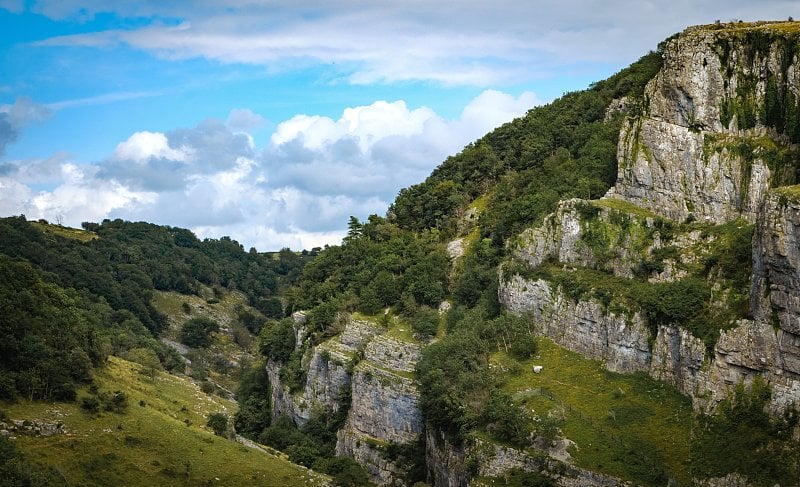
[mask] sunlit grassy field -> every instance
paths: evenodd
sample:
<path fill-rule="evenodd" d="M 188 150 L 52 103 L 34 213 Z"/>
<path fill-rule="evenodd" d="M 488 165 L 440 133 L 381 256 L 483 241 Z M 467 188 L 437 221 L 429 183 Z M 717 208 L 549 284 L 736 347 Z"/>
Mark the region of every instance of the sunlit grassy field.
<path fill-rule="evenodd" d="M 569 450 L 577 465 L 647 485 L 665 485 L 670 478 L 682 485 L 690 485 L 689 458 L 692 411 L 690 401 L 673 388 L 642 373 L 630 375 L 609 372 L 597 361 L 585 359 L 556 345 L 546 338 L 540 338 L 537 356 L 521 363 L 501 352 L 492 357 L 493 367 L 507 370 L 503 389 L 512 394 L 514 402 L 540 418 L 556 418 L 563 434 L 575 444 Z M 543 371 L 538 374 L 533 372 L 533 365 L 543 365 Z"/>
<path fill-rule="evenodd" d="M 54 467 L 72 485 L 166 486 L 213 485 L 311 486 L 326 484 L 327 478 L 290 463 L 278 455 L 249 448 L 233 441 L 215 435 L 205 426 L 209 414 L 219 412 L 232 416 L 236 409 L 235 403 L 202 393 L 191 381 L 159 372 L 153 379 L 140 373 L 138 365 L 111 356 L 106 368 L 97 375 L 95 381 L 100 391 L 124 391 L 128 398 L 128 409 L 122 413 L 103 411 L 97 414 L 88 413 L 73 403 L 21 403 L 1 406 L 9 418 L 63 423 L 68 433 L 45 437 L 20 436 L 13 441 L 33 461 Z"/>

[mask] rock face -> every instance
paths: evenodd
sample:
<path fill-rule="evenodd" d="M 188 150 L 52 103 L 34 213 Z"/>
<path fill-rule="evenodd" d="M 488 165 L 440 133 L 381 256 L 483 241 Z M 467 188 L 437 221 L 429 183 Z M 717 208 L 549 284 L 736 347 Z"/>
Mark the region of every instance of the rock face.
<path fill-rule="evenodd" d="M 691 28 L 666 44 L 663 68 L 647 86 L 642 114 L 628 119 L 621 132 L 618 150 L 619 178 L 609 194 L 681 222 L 691 214 L 699 220 L 719 223 L 742 217 L 751 222 L 755 220 L 760 202 L 775 176 L 770 168 L 769 149 L 757 150 L 765 136 L 775 131 L 774 125 L 783 126 L 765 114 L 773 92 L 783 89 L 797 97 L 800 85 L 800 75 L 788 44 L 795 42 L 783 37 L 780 29 L 765 25 L 759 35 L 767 39 L 766 48 L 745 39 L 735 30 L 716 30 L 706 27 Z M 769 144 L 784 144 L 780 138 L 772 138 Z"/>
<path fill-rule="evenodd" d="M 351 456 L 368 469 L 374 481 L 381 484 L 388 484 L 400 478 L 404 472 L 404 466 L 398 465 L 383 455 L 384 448 L 388 443 L 407 444 L 417 441 L 423 431 L 422 417 L 419 407 L 419 393 L 411 374 L 419 358 L 419 346 L 388 337 L 380 335 L 374 337 L 366 347 L 364 359 L 355 367 L 352 379 L 352 405 L 345 425 L 337 434 L 337 454 Z"/>
<path fill-rule="evenodd" d="M 379 332 L 377 325 L 363 321 L 350 320 L 340 335 L 320 344 L 306 352 L 302 363 L 307 369 L 306 381 L 302 390 L 297 392 L 290 391 L 288 386 L 284 385 L 280 377 L 280 364 L 270 361 L 267 365 L 267 372 L 271 387 L 272 395 L 271 399 L 273 419 L 282 415 L 289 416 L 297 426 L 307 422 L 315 406 L 334 413 L 339 411 L 343 396 L 351 386 L 351 375 L 347 369 L 347 365 L 360 348 L 365 347 L 367 342 Z M 294 323 L 297 336 L 306 337 L 304 315 L 296 314 Z M 303 344 L 298 341 L 296 346 L 298 350 Z"/>
<path fill-rule="evenodd" d="M 789 335 L 783 330 L 776 330 L 764 321 L 740 320 L 734 328 L 722 332 L 711 356 L 707 356 L 705 344 L 683 328 L 661 326 L 649 347 L 650 333 L 638 313 L 627 316 L 607 312 L 596 300 L 572 301 L 544 280 L 529 281 L 515 274 L 500 284 L 500 301 L 512 313 L 529 315 L 536 330 L 564 347 L 590 358 L 602 360 L 609 370 L 620 372 L 647 371 L 652 377 L 668 382 L 693 399 L 694 409 L 709 411 L 725 398 L 733 386 L 741 382 L 749 383 L 757 375 L 764 377 L 774 390 L 771 400 L 772 409 L 778 412 L 800 400 L 800 378 L 791 368 L 797 359 L 797 345 L 780 343 Z"/>
<path fill-rule="evenodd" d="M 768 344 L 775 349 L 773 355 L 762 355 L 762 364 L 773 364 L 775 379 L 774 391 L 786 401 L 800 399 L 800 204 L 796 187 L 773 190 L 764 203 L 754 237 L 753 253 L 754 271 L 751 308 L 756 319 L 771 324 L 776 335 L 775 342 Z"/>
<path fill-rule="evenodd" d="M 512 257 L 500 273 L 499 300 L 509 312 L 527 315 L 538 332 L 570 350 L 604 362 L 608 370 L 627 373 L 643 371 L 674 386 L 692 398 L 696 411 L 712 411 L 735 385 L 762 376 L 772 387 L 771 407 L 775 413 L 800 402 L 800 188 L 769 189 L 796 182 L 800 136 L 800 61 L 786 32 L 771 24 L 744 29 L 728 26 L 691 28 L 665 43 L 663 68 L 646 87 L 644 100 L 626 98 L 614 101 L 607 114 L 625 113 L 617 150 L 618 178 L 606 197 L 598 201 L 566 200 L 541 224 L 509 240 Z M 413 370 L 420 353 L 419 345 L 391 337 L 383 327 L 364 321 L 351 320 L 340 335 L 307 350 L 301 362 L 308 376 L 299 391 L 291 391 L 280 381 L 279 364 L 268 363 L 274 415 L 286 414 L 298 424 L 306 422 L 315 408 L 338 412 L 350 400 L 346 422 L 337 435 L 336 454 L 351 456 L 368 469 L 375 483 L 401 485 L 404 469 L 385 454 L 390 443 L 413 444 L 423 437 L 430 484 L 448 487 L 465 487 L 475 475 L 500 476 L 514 468 L 549 471 L 561 486 L 624 486 L 619 480 L 585 471 L 543 454 L 533 455 L 478 440 L 455 446 L 437 431 L 424 427 Z M 605 272 L 617 278 L 641 278 L 645 266 L 649 281 L 674 281 L 702 268 L 716 237 L 693 226 L 674 233 L 671 228 L 688 219 L 696 219 L 703 229 L 740 218 L 754 224 L 751 319 L 741 319 L 708 345 L 680 325 L 649 327 L 638 310 L 613 308 L 593 299 L 573 299 L 557 285 L 526 271 L 542 266 L 582 267 Z M 299 348 L 308 337 L 303 315 L 296 315 L 295 333 Z M 744 485 L 737 476 L 706 480 L 706 485 Z M 465 242 L 459 238 L 447 246 L 453 260 L 463 254 Z"/>
<path fill-rule="evenodd" d="M 405 472 L 403 465 L 398 465 L 383 452 L 389 443 L 404 444 L 416 442 L 423 430 L 418 391 L 413 376 L 414 367 L 419 359 L 420 349 L 418 345 L 387 336 L 385 329 L 374 323 L 361 320 L 349 320 L 341 334 L 308 350 L 303 358 L 306 380 L 301 390 L 294 392 L 281 382 L 280 364 L 270 361 L 266 368 L 271 385 L 273 417 L 286 415 L 299 425 L 304 424 L 315 410 L 335 413 L 350 403 L 345 425 L 337 433 L 336 454 L 351 456 L 368 469 L 374 482 L 384 485 L 398 482 Z M 296 336 L 306 337 L 305 322 L 300 314 L 295 319 Z M 303 345 L 298 341 L 298 350 Z"/>
<path fill-rule="evenodd" d="M 593 300 L 576 302 L 564 296 L 560 289 L 553 289 L 549 283 L 543 280 L 528 281 L 514 274 L 508 281 L 501 280 L 499 293 L 501 301 L 510 313 L 529 314 L 537 332 L 552 339 L 562 346 L 590 358 L 603 360 L 609 370 L 626 373 L 649 370 L 651 356 L 648 344 L 649 333 L 639 314 L 625 315 L 606 312 L 600 303 Z"/>
<path fill-rule="evenodd" d="M 614 487 L 628 484 L 616 478 L 575 467 L 544 455 L 533 455 L 505 446 L 489 443 L 479 439 L 473 439 L 466 444 L 454 445 L 443 436 L 428 428 L 426 443 L 426 459 L 429 470 L 429 481 L 438 487 L 468 487 L 473 476 L 501 477 L 513 469 L 520 469 L 530 471 L 546 472 L 561 487 Z"/>
<path fill-rule="evenodd" d="M 664 219 L 653 213 L 614 199 L 604 198 L 594 201 L 575 199 L 562 201 L 555 212 L 546 216 L 541 226 L 527 229 L 511 240 L 509 245 L 515 259 L 533 268 L 549 260 L 561 263 L 607 271 L 618 277 L 634 277 L 642 261 L 650 258 L 660 249 L 670 246 L 683 264 L 690 264 L 698 260 L 697 252 L 686 252 L 703 241 L 698 230 L 662 238 L 660 226 L 664 224 Z M 684 277 L 686 273 L 676 268 L 674 258 L 663 260 L 663 271 L 650 275 L 653 281 L 670 281 Z M 712 236 L 706 236 L 706 243 L 710 243 Z"/>
<path fill-rule="evenodd" d="M 654 377 L 673 384 L 692 398 L 697 409 L 711 410 L 735 385 L 761 375 L 773 386 L 772 407 L 777 412 L 800 399 L 800 202 L 796 188 L 768 189 L 795 182 L 798 148 L 791 143 L 800 141 L 796 108 L 800 93 L 800 74 L 791 25 L 766 23 L 744 28 L 728 25 L 693 27 L 665 43 L 662 69 L 647 85 L 644 99 L 638 106 L 629 100 L 618 146 L 618 180 L 605 198 L 597 202 L 566 201 L 538 227 L 524 231 L 511 245 L 514 259 L 535 268 L 550 259 L 566 265 L 604 270 L 620 277 L 632 277 L 637 262 L 649 257 L 666 244 L 651 230 L 655 219 L 641 216 L 643 211 L 679 222 L 691 217 L 703 223 L 719 224 L 742 218 L 757 225 L 753 243 L 752 320 L 740 320 L 710 348 L 679 326 L 660 327 L 653 337 L 635 312 L 620 317 L 592 300 L 570 301 L 558 288 L 540 279 L 526 279 L 513 271 L 501 281 L 500 300 L 510 311 L 529 314 L 540 331 L 568 349 L 605 361 L 608 369 L 620 371 L 646 370 Z M 678 261 L 663 261 L 663 270 L 649 280 L 679 280 L 687 268 L 701 263 L 710 237 L 688 232 L 667 243 L 679 251 Z M 633 218 L 623 224 L 608 207 L 624 209 Z M 590 204 L 598 209 L 587 213 Z"/>

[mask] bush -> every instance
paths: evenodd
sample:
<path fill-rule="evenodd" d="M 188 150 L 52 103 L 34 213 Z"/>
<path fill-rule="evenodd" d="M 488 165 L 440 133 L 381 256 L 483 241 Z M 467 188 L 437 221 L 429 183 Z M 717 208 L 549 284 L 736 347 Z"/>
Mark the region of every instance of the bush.
<path fill-rule="evenodd" d="M 292 319 L 287 318 L 280 321 L 269 324 L 263 327 L 260 336 L 260 349 L 261 353 L 270 359 L 279 362 L 287 362 L 295 348 L 296 340 Z"/>
<path fill-rule="evenodd" d="M 439 320 L 439 315 L 437 311 L 424 306 L 419 308 L 411 319 L 411 326 L 414 332 L 426 337 L 430 337 L 435 336 L 438 330 Z"/>
<path fill-rule="evenodd" d="M 206 317 L 199 317 L 188 320 L 184 323 L 180 332 L 180 342 L 193 348 L 208 347 L 211 342 L 211 333 L 219 331 L 219 324 L 215 321 Z"/>
<path fill-rule="evenodd" d="M 96 395 L 89 395 L 87 396 L 83 396 L 80 401 L 80 405 L 83 410 L 90 413 L 95 413 L 99 412 L 100 407 L 101 403 Z"/>
<path fill-rule="evenodd" d="M 333 477 L 333 481 L 336 486 L 347 487 L 357 487 L 374 485 L 370 482 L 368 473 L 365 468 L 358 463 L 353 458 L 344 456 L 339 456 L 315 463 L 315 468 L 322 467 L 320 469 Z"/>
<path fill-rule="evenodd" d="M 537 342 L 535 336 L 528 334 L 519 334 L 510 345 L 510 350 L 511 355 L 518 359 L 523 360 L 528 359 L 536 353 L 537 349 Z"/>
<path fill-rule="evenodd" d="M 126 392 L 118 390 L 111 394 L 105 394 L 102 396 L 105 410 L 117 413 L 124 413 L 128 407 L 128 402 Z"/>
<path fill-rule="evenodd" d="M 228 425 L 228 417 L 221 413 L 217 412 L 210 415 L 207 422 L 207 426 L 211 428 L 215 435 L 222 436 L 226 433 Z"/>

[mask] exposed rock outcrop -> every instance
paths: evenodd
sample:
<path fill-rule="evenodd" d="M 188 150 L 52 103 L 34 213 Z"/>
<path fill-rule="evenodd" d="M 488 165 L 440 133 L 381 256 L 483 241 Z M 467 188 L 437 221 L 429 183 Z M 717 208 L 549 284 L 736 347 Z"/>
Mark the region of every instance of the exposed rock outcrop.
<path fill-rule="evenodd" d="M 517 275 L 513 275 L 507 280 L 500 280 L 500 300 L 509 311 L 520 314 L 529 314 L 537 332 L 550 338 L 562 346 L 590 358 L 603 360 L 609 370 L 628 373 L 649 370 L 651 355 L 648 344 L 649 333 L 640 315 L 636 312 L 629 315 L 607 312 L 600 303 L 593 300 L 577 301 L 568 298 L 557 288 L 553 289 L 549 283 L 543 280 L 529 281 Z"/>
<path fill-rule="evenodd" d="M 366 467 L 375 482 L 383 485 L 397 482 L 405 472 L 406 466 L 397 464 L 384 454 L 385 447 L 391 443 L 403 444 L 415 442 L 423 432 L 418 390 L 412 376 L 420 351 L 419 345 L 388 336 L 385 329 L 377 324 L 361 320 L 349 320 L 341 334 L 308 350 L 302 364 L 306 371 L 306 380 L 301 390 L 293 393 L 280 379 L 280 364 L 270 361 L 266 367 L 271 385 L 273 416 L 287 415 L 298 425 L 304 424 L 316 409 L 336 414 L 343 407 L 349 406 L 346 422 L 337 434 L 337 454 L 350 456 Z M 304 330 L 305 322 L 299 314 L 295 319 L 296 336 L 307 336 Z"/>
<path fill-rule="evenodd" d="M 793 42 L 780 27 L 766 24 L 758 28 L 758 35 L 776 40 L 760 47 L 742 39 L 743 33 L 734 29 L 716 30 L 707 26 L 688 29 L 665 45 L 662 70 L 647 85 L 643 112 L 623 123 L 618 150 L 618 181 L 609 194 L 681 222 L 691 214 L 700 220 L 719 223 L 741 217 L 751 222 L 755 221 L 759 204 L 770 185 L 783 176 L 770 169 L 775 145 L 785 145 L 785 139 L 774 137 L 765 145 L 762 136 L 775 133 L 775 125 L 783 126 L 782 122 L 771 120 L 765 113 L 772 90 L 783 89 L 796 98 L 800 92 L 800 70 L 796 69 L 796 59 L 786 46 Z"/>
<path fill-rule="evenodd" d="M 338 433 L 337 454 L 351 456 L 368 468 L 374 480 L 381 484 L 389 484 L 403 476 L 407 466 L 397 464 L 383 454 L 385 446 L 390 443 L 407 444 L 415 442 L 423 432 L 422 416 L 419 407 L 419 393 L 412 374 L 420 353 L 419 346 L 383 335 L 374 337 L 366 346 L 364 359 L 355 368 L 352 379 L 352 405 L 345 425 Z"/>
<path fill-rule="evenodd" d="M 453 445 L 445 436 L 428 429 L 426 457 L 429 470 L 429 479 L 435 486 L 452 487 L 467 487 L 473 476 L 502 477 L 515 469 L 526 471 L 542 472 L 554 479 L 556 484 L 561 487 L 609 487 L 630 485 L 616 478 L 579 468 L 544 455 L 534 455 L 509 447 L 486 442 L 477 438 L 472 438 L 460 445 Z"/>

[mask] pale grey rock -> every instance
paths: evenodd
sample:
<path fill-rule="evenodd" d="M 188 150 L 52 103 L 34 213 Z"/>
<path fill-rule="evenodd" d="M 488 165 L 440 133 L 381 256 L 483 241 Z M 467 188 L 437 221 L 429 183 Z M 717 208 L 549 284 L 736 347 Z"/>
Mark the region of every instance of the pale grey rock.
<path fill-rule="evenodd" d="M 655 225 L 655 216 L 642 216 L 642 211 L 631 213 L 606 205 L 613 204 L 606 197 L 598 201 L 573 199 L 560 202 L 555 212 L 546 216 L 541 226 L 526 229 L 508 243 L 514 258 L 534 268 L 550 259 L 562 263 L 608 271 L 619 277 L 632 278 L 643 259 L 651 258 L 653 251 L 669 244 L 679 250 L 681 263 L 694 264 L 703 253 L 694 251 L 698 243 L 702 241 L 701 232 L 696 230 L 678 234 L 668 243 L 664 243 Z M 686 270 L 677 266 L 674 260 L 664 259 L 664 271 L 650 276 L 651 282 L 664 282 L 677 280 L 687 275 Z M 605 244 L 600 250 L 603 255 L 601 259 L 585 241 L 584 236 L 587 232 L 594 232 L 596 241 L 602 240 Z M 596 213 L 588 222 L 581 214 L 581 206 L 594 209 Z M 713 236 L 706 236 L 707 243 L 713 240 Z"/>
<path fill-rule="evenodd" d="M 700 339 L 693 336 L 685 329 L 673 326 L 660 326 L 653 344 L 652 359 L 649 370 L 649 374 L 656 379 L 662 380 L 673 385 L 684 394 L 693 396 L 697 389 L 705 359 L 705 345 Z"/>
<path fill-rule="evenodd" d="M 350 320 L 341 334 L 317 346 L 306 354 L 308 358 L 303 360 L 307 373 L 306 382 L 301 391 L 293 393 L 280 380 L 280 364 L 270 360 L 266 367 L 268 378 L 271 385 L 271 401 L 273 419 L 283 415 L 290 417 L 296 424 L 301 425 L 308 421 L 315 406 L 333 412 L 339 411 L 342 392 L 350 387 L 351 376 L 347 371 L 347 364 L 358 350 L 365 348 L 368 341 L 379 332 L 379 327 L 369 322 L 357 320 Z M 296 332 L 304 327 L 296 318 L 295 323 Z M 296 345 L 298 351 L 302 346 L 302 342 Z"/>
<path fill-rule="evenodd" d="M 362 361 L 355 369 L 352 384 L 352 404 L 348 418 L 348 426 L 363 434 L 385 442 L 408 443 L 416 440 L 422 430 L 422 421 L 419 406 L 419 392 L 414 381 L 377 367 L 367 361 Z"/>
<path fill-rule="evenodd" d="M 582 354 L 587 357 L 604 361 L 606 368 L 616 372 L 632 372 L 649 370 L 651 355 L 648 344 L 649 333 L 639 313 L 627 315 L 607 312 L 600 303 L 593 300 L 575 302 L 562 294 L 560 289 L 552 289 L 549 283 L 543 280 L 528 281 L 517 275 L 513 275 L 507 280 L 501 280 L 499 288 L 499 301 L 512 313 L 529 316 L 536 331 L 568 349 Z"/>
<path fill-rule="evenodd" d="M 404 467 L 384 457 L 381 446 L 391 443 L 408 443 L 416 441 L 422 433 L 422 416 L 419 407 L 419 393 L 416 383 L 411 377 L 420 355 L 420 346 L 384 335 L 385 329 L 370 321 L 349 319 L 341 333 L 309 350 L 302 362 L 306 370 L 306 381 L 301 391 L 293 393 L 280 381 L 280 364 L 268 361 L 267 372 L 271 385 L 273 418 L 286 414 L 298 425 L 304 424 L 315 410 L 337 413 L 342 406 L 342 400 L 349 392 L 351 403 L 345 424 L 337 433 L 337 454 L 351 456 L 368 470 L 373 481 L 381 485 L 396 484 L 404 473 Z M 296 319 L 296 331 L 305 324 Z M 350 361 L 359 361 L 353 369 Z"/>
<path fill-rule="evenodd" d="M 690 28 L 666 45 L 662 70 L 648 84 L 645 91 L 646 110 L 623 124 L 618 150 L 619 169 L 617 183 L 608 196 L 621 198 L 675 220 L 683 220 L 691 214 L 701 221 L 720 223 L 741 217 L 751 222 L 755 221 L 758 208 L 773 176 L 764 161 L 756 154 L 751 167 L 738 155 L 725 148 L 725 140 L 741 137 L 773 136 L 770 130 L 759 125 L 746 131 L 739 130 L 734 116 L 729 126 L 723 126 L 720 120 L 720 108 L 726 99 L 735 99 L 741 82 L 740 76 L 755 78 L 756 105 L 763 103 L 767 71 L 782 76 L 783 46 L 776 41 L 765 56 L 750 50 L 742 43 L 731 37 L 729 57 L 726 67 L 721 65 L 719 40 L 729 34 L 702 28 Z M 797 96 L 800 83 L 795 59 L 790 60 L 783 83 Z"/>
<path fill-rule="evenodd" d="M 295 350 L 299 350 L 308 333 L 308 329 L 307 316 L 304 311 L 297 311 L 292 314 L 294 333 L 295 331 Z"/>
<path fill-rule="evenodd" d="M 384 336 L 376 336 L 366 347 L 364 359 L 355 367 L 352 379 L 352 404 L 344 427 L 337 432 L 336 454 L 351 456 L 369 471 L 373 482 L 383 485 L 398 483 L 407 466 L 396 464 L 382 454 L 381 447 L 389 443 L 407 444 L 418 440 L 423 430 L 422 414 L 419 405 L 419 392 L 415 381 L 408 377 L 413 370 L 419 357 L 419 346 Z"/>
<path fill-rule="evenodd" d="M 365 360 L 381 365 L 382 367 L 408 373 L 413 373 L 415 367 L 420 357 L 420 346 L 416 344 L 407 342 L 384 335 L 379 335 L 369 342 L 365 349 Z"/>
<path fill-rule="evenodd" d="M 438 487 L 465 487 L 469 485 L 473 476 L 502 477 L 514 469 L 529 471 L 545 472 L 561 487 L 616 487 L 630 484 L 613 477 L 589 471 L 555 459 L 551 456 L 539 454 L 533 455 L 510 447 L 486 442 L 479 439 L 473 438 L 460 445 L 454 445 L 443 435 L 428 427 L 426 438 L 426 458 L 429 471 L 429 482 Z"/>
<path fill-rule="evenodd" d="M 685 329 L 675 326 L 661 326 L 653 340 L 652 351 L 648 345 L 649 332 L 638 312 L 628 316 L 619 316 L 604 310 L 596 301 L 572 301 L 544 280 L 528 281 L 516 274 L 500 281 L 500 300 L 510 312 L 529 316 L 536 331 L 568 349 L 589 358 L 603 360 L 607 369 L 618 372 L 646 371 L 654 378 L 668 382 L 692 398 L 695 410 L 711 411 L 740 383 L 750 384 L 757 375 L 763 377 L 773 388 L 770 409 L 777 413 L 800 402 L 800 378 L 790 367 L 796 366 L 800 346 L 800 337 L 773 327 L 763 321 L 741 320 L 732 328 L 722 332 L 711 357 L 707 356 L 705 344 Z"/>
<path fill-rule="evenodd" d="M 455 259 L 462 256 L 464 253 L 465 248 L 464 245 L 464 238 L 457 238 L 447 244 L 447 252 L 451 259 Z"/>
<path fill-rule="evenodd" d="M 444 434 L 429 426 L 426 429 L 426 462 L 428 469 L 428 483 L 438 487 L 467 487 L 472 474 L 467 467 L 467 453 L 463 445 L 455 445 L 448 440 Z"/>

